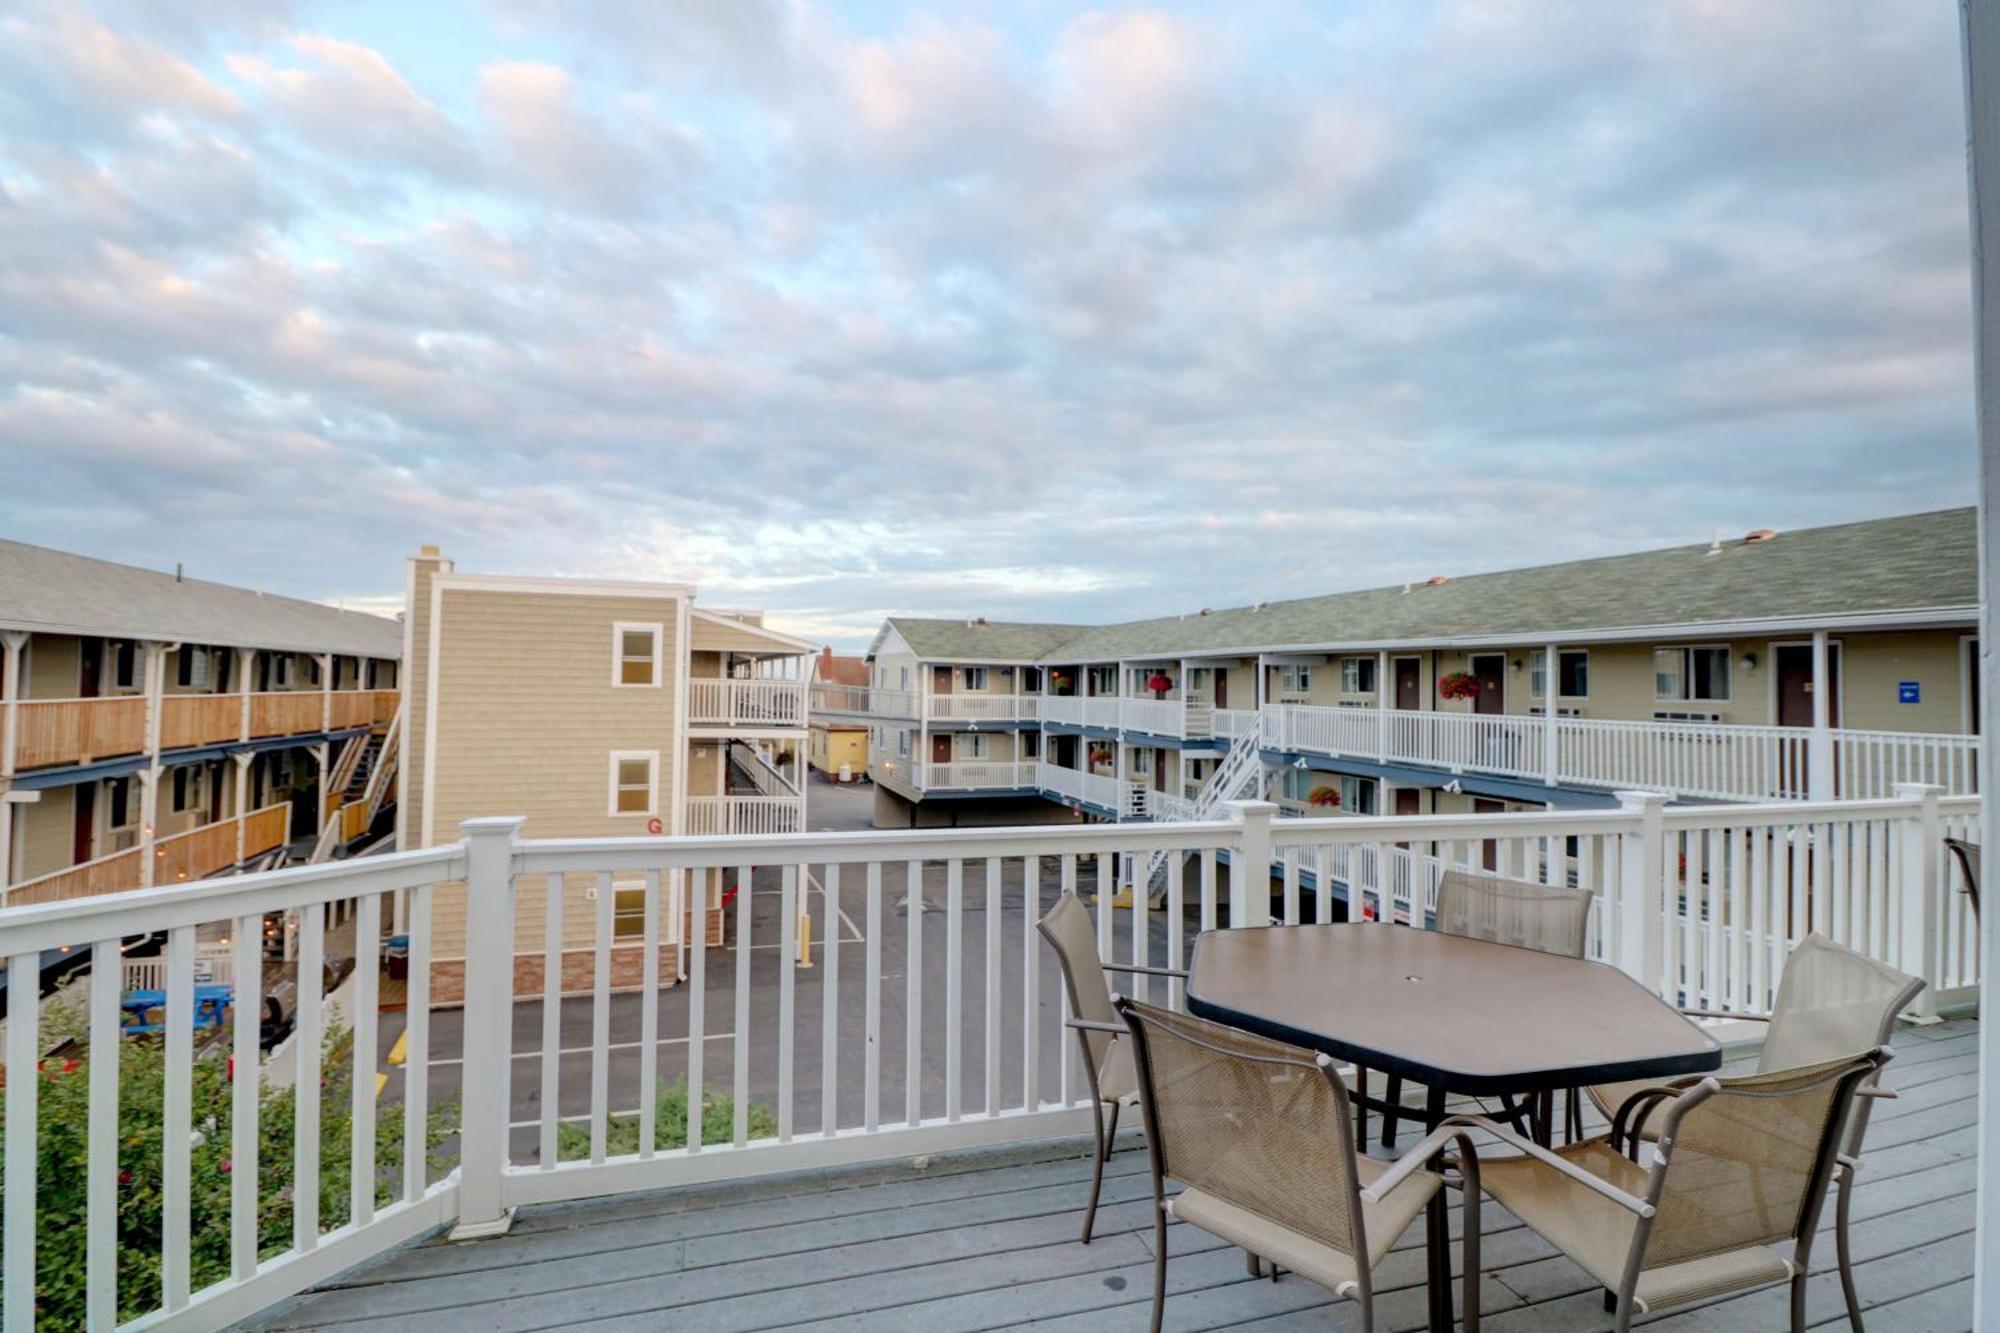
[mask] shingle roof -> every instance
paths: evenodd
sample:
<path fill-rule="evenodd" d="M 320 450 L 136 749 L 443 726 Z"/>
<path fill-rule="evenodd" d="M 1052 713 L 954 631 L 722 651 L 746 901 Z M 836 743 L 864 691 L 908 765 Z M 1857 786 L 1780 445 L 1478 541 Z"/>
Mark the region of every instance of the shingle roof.
<path fill-rule="evenodd" d="M 817 680 L 824 684 L 866 686 L 870 681 L 870 670 L 867 660 L 861 656 L 836 655 L 825 649 L 817 660 Z"/>
<path fill-rule="evenodd" d="M 922 660 L 1015 661 L 1035 660 L 1055 650 L 1058 646 L 1090 630 L 1086 625 L 929 619 L 896 616 L 887 620 Z"/>
<path fill-rule="evenodd" d="M 45 632 L 83 634 L 392 658 L 401 656 L 402 626 L 398 621 L 312 602 L 125 565 L 17 542 L 0 540 L 0 625 Z"/>
<path fill-rule="evenodd" d="M 1702 544 L 1447 579 L 1443 584 L 1368 589 L 1217 611 L 1208 614 L 1135 621 L 1077 630 L 1050 644 L 1064 626 L 996 624 L 968 630 L 961 621 L 892 621 L 922 656 L 977 658 L 980 643 L 1045 644 L 1038 652 L 987 650 L 992 658 L 1034 656 L 1063 661 L 1086 661 L 1262 647 L 1434 642 L 1459 638 L 1554 635 L 1591 631 L 1932 610 L 1974 610 L 1978 602 L 1976 511 L 1964 508 L 1784 532 L 1767 541 L 1726 540 L 1716 554 Z M 918 645 L 906 625 L 937 626 L 938 649 Z"/>

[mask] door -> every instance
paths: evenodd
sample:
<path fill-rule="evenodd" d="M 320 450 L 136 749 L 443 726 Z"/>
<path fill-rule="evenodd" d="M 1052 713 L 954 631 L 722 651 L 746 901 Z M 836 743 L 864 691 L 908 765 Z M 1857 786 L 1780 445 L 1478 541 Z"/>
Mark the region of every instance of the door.
<path fill-rule="evenodd" d="M 931 763 L 944 764 L 952 762 L 952 738 L 949 733 L 933 735 L 931 739 Z"/>
<path fill-rule="evenodd" d="M 1775 649 L 1777 673 L 1777 724 L 1790 727 L 1812 727 L 1813 721 L 1812 646 L 1807 644 L 1778 645 Z M 1840 666 L 1838 645 L 1828 644 L 1828 726 L 1839 727 Z"/>
<path fill-rule="evenodd" d="M 83 638 L 79 646 L 79 698 L 95 698 L 100 694 L 104 644 L 102 638 Z"/>
<path fill-rule="evenodd" d="M 1415 816 L 1421 813 L 1421 790 L 1413 787 L 1397 787 L 1393 795 L 1393 814 L 1399 817 Z M 1408 841 L 1401 841 L 1396 844 L 1399 849 L 1408 850 L 1411 845 Z"/>
<path fill-rule="evenodd" d="M 213 823 L 221 819 L 222 811 L 223 766 L 219 763 L 211 763 L 208 767 L 207 776 L 209 796 L 208 822 Z"/>
<path fill-rule="evenodd" d="M 1413 711 L 1421 708 L 1421 668 L 1420 659 L 1404 657 L 1394 659 L 1394 707 L 1399 710 Z"/>
<path fill-rule="evenodd" d="M 1219 667 L 1214 670 L 1214 708 L 1219 709 L 1229 708 L 1227 683 L 1228 679 L 1228 669 L 1224 667 Z"/>
<path fill-rule="evenodd" d="M 92 860 L 95 841 L 95 810 L 97 786 L 96 782 L 86 782 L 75 786 L 73 802 L 74 813 L 73 828 L 72 865 L 81 864 Z"/>
<path fill-rule="evenodd" d="M 953 669 L 946 666 L 934 666 L 932 687 L 933 693 L 947 695 L 952 693 L 953 687 Z"/>
<path fill-rule="evenodd" d="M 1478 714 L 1499 714 L 1504 711 L 1503 688 L 1505 660 L 1504 654 L 1480 654 L 1471 659 L 1471 673 L 1478 686 L 1479 692 L 1474 702 L 1474 712 Z"/>
<path fill-rule="evenodd" d="M 1482 867 L 1489 872 L 1497 872 L 1498 868 L 1497 840 L 1488 839 L 1482 842 Z M 1505 809 L 1504 801 L 1476 797 L 1473 801 L 1473 810 L 1476 815 L 1504 813 Z"/>
<path fill-rule="evenodd" d="M 1166 791 L 1168 787 L 1168 751 L 1162 748 L 1155 748 L 1153 752 L 1152 773 L 1152 786 L 1155 791 Z"/>

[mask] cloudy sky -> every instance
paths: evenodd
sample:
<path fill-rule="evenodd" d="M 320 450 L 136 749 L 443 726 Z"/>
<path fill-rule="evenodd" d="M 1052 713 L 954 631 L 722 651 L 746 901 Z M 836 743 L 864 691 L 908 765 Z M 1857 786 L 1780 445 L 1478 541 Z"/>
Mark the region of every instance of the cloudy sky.
<path fill-rule="evenodd" d="M 1021 0 L 952 6 L 774 0 L 283 4 L 0 0 L 0 535 L 358 606 L 397 606 L 403 556 L 433 541 L 473 571 L 692 579 L 713 602 L 766 605 L 787 628 L 852 646 L 888 611 L 1080 620 L 1130 617 L 1970 502 L 1973 486 L 1963 132 L 1955 5 L 1781 0 L 1455 0 L 1086 10 Z"/>

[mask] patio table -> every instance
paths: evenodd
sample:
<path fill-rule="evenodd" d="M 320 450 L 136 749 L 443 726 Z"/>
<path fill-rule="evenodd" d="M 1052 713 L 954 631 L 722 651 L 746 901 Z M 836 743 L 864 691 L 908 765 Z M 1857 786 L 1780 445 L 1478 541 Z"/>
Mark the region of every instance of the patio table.
<path fill-rule="evenodd" d="M 1444 1119 L 1446 1096 L 1534 1093 L 1642 1078 L 1667 1078 L 1716 1070 L 1722 1061 L 1720 1044 L 1621 971 L 1605 964 L 1390 924 L 1348 923 L 1208 931 L 1196 937 L 1186 990 L 1187 1006 L 1193 1014 L 1426 1085 L 1426 1130 Z M 1449 1331 L 1452 1319 L 1445 1197 L 1440 1191 L 1427 1213 L 1431 1327 Z"/>

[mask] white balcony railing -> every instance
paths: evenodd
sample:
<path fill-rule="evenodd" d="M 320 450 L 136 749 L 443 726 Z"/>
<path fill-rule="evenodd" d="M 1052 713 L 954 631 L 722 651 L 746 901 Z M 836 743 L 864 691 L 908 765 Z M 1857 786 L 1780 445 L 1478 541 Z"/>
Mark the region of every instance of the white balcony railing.
<path fill-rule="evenodd" d="M 969 694 L 931 694 L 928 699 L 929 716 L 934 720 L 951 721 L 971 720 L 976 721 L 1032 720 L 1036 718 L 1040 697 L 1033 695 Z"/>
<path fill-rule="evenodd" d="M 817 683 L 812 686 L 811 707 L 814 713 L 839 713 L 902 718 L 919 717 L 919 697 L 914 691 Z"/>
<path fill-rule="evenodd" d="M 796 729 L 806 726 L 808 690 L 804 681 L 692 678 L 689 682 L 689 721 L 696 725 L 748 726 Z"/>
<path fill-rule="evenodd" d="M 1976 736 L 1803 728 L 1557 717 L 1553 729 L 1539 716 L 1275 704 L 1263 709 L 1261 744 L 1265 747 L 1607 789 L 1644 789 L 1713 800 L 1798 800 L 1810 797 L 1875 799 L 1889 796 L 1899 782 L 1933 783 L 1956 795 L 1976 792 Z M 1251 715 L 1216 712 L 1216 735 L 1235 736 Z M 1828 756 L 1816 764 L 1814 746 L 1825 744 Z"/>
<path fill-rule="evenodd" d="M 804 828 L 804 800 L 798 796 L 774 795 L 737 796 L 695 796 L 687 798 L 685 832 L 692 836 L 725 835 L 761 835 L 801 832 Z"/>
<path fill-rule="evenodd" d="M 735 837 L 517 841 L 518 820 L 473 820 L 455 845 L 0 912 L 0 955 L 9 963 L 4 1221 L 7 1326 L 30 1328 L 37 1311 L 38 1221 L 55 1198 L 80 1200 L 76 1324 L 110 1327 L 146 1277 L 118 1274 L 122 1199 L 137 1189 L 159 1201 L 138 1234 L 160 1236 L 156 1280 L 136 1314 L 152 1326 L 223 1326 L 423 1232 L 455 1223 L 461 1236 L 500 1231 L 511 1208 L 1083 1132 L 1088 1086 L 1071 1068 L 1055 971 L 1033 927 L 1054 892 L 1083 896 L 1107 962 L 1182 965 L 1198 929 L 1319 920 L 1350 914 L 1418 924 L 1446 867 L 1481 867 L 1594 892 L 1590 951 L 1669 1000 L 1746 1013 L 1769 1008 L 1788 947 L 1814 928 L 1930 981 L 1921 1009 L 1965 998 L 1977 979 L 1970 910 L 1937 839 L 1977 818 L 1978 801 L 1909 787 L 1891 801 L 1673 807 L 1649 796 L 1617 810 L 1506 816 L 1273 820 L 1269 804 L 1238 804 L 1220 821 Z M 158 1049 L 159 1167 L 120 1157 L 119 1014 L 122 938 L 165 933 L 163 1032 Z M 36 992 L 40 958 L 55 949 L 89 954 L 80 1070 L 89 1099 L 73 1164 L 38 1166 L 44 1032 Z M 300 1128 L 283 1160 L 260 1159 L 262 922 L 282 913 L 298 943 L 296 1061 L 275 1101 Z M 408 929 L 407 1058 L 398 1101 L 376 1101 L 379 940 L 398 895 Z M 603 891 L 584 925 L 553 911 L 535 969 L 516 968 L 516 904 L 539 916 L 546 883 L 607 884 L 616 878 L 644 900 L 634 935 Z M 595 977 L 582 1044 L 515 1045 L 524 1004 L 546 1012 L 566 951 Z M 355 970 L 339 1009 L 352 1017 L 352 1041 L 327 1045 L 321 980 L 329 905 L 353 902 Z M 231 1015 L 197 1056 L 196 954 L 222 935 L 233 940 Z M 637 946 L 642 1038 L 611 1041 L 612 955 Z M 432 1028 L 433 930 L 462 919 L 465 938 L 435 974 L 463 993 L 463 1020 Z M 689 894 L 690 930 L 668 933 L 676 884 L 719 874 L 739 888 L 711 946 L 710 895 Z M 427 1167 L 432 1077 L 459 1080 L 444 1165 Z M 1165 856 L 1164 913 L 1141 892 L 1116 907 L 1120 867 L 1144 864 Z M 659 1097 L 686 1084 L 685 1147 L 658 1143 Z M 856 929 L 823 929 L 812 973 L 794 968 L 800 921 L 837 922 L 847 913 Z M 231 1173 L 196 1172 L 197 1129 L 225 1137 Z M 258 1206 L 273 1188 L 290 1196 L 290 1234 L 273 1238 Z M 346 1104 L 347 1142 L 323 1162 L 322 1110 Z M 515 1130 L 516 1088 L 539 1080 L 542 1111 Z M 782 902 L 774 920 L 747 911 L 753 874 Z M 703 1110 L 710 1093 L 733 1100 L 731 1125 L 712 1136 Z M 659 945 L 684 940 L 684 983 L 660 966 Z M 234 1060 L 234 1079 L 194 1078 L 197 1060 Z M 1178 1005 L 1178 985 L 1140 979 L 1141 996 Z M 378 1118 L 401 1166 L 378 1170 Z M 749 1022 L 753 991 L 768 986 L 769 1021 Z M 635 1121 L 636 1148 L 615 1149 L 612 1127 Z M 335 1190 L 347 1204 L 324 1223 L 320 1195 Z M 196 1221 L 224 1243 L 194 1248 Z M 1276 884 L 1240 872 L 1268 864 Z M 938 910 L 896 912 L 921 897 Z"/>
<path fill-rule="evenodd" d="M 1036 766 L 1034 761 L 958 761 L 946 763 L 929 763 L 923 766 L 923 785 L 926 790 L 1014 790 L 1034 787 Z"/>

